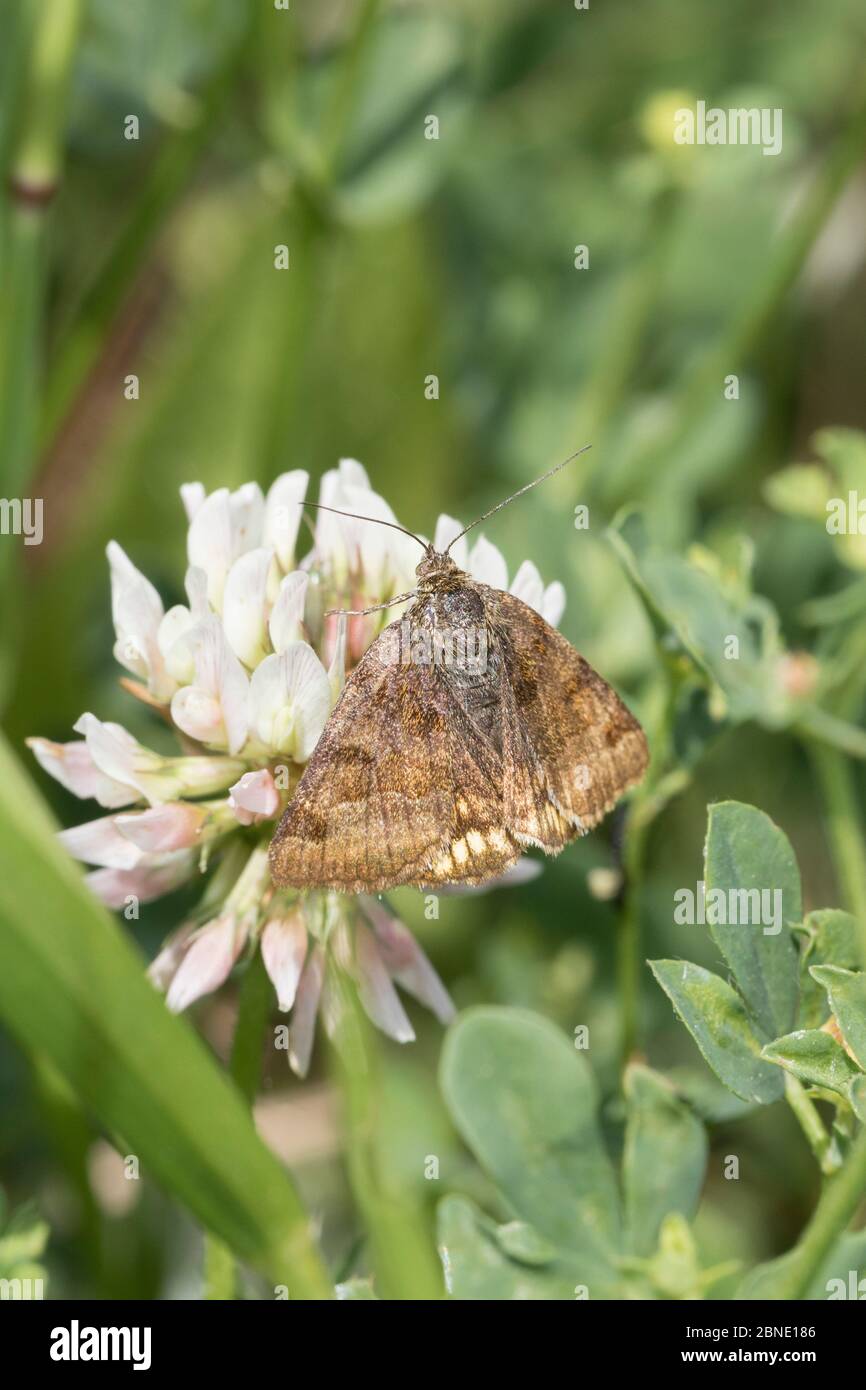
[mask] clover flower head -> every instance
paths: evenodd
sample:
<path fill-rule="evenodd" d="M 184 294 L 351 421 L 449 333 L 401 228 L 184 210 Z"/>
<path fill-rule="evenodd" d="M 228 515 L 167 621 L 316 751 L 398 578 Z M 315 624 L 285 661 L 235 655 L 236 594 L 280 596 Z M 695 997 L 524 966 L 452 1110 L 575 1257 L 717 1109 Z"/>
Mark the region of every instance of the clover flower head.
<path fill-rule="evenodd" d="M 237 963 L 259 948 L 281 1011 L 290 1013 L 289 1060 L 299 1075 L 307 1072 L 319 1009 L 327 1028 L 335 1016 L 338 973 L 352 978 L 367 1016 L 388 1035 L 404 1043 L 415 1036 L 395 986 L 413 995 L 445 1023 L 454 1011 L 444 987 L 411 933 L 377 899 L 277 889 L 269 878 L 267 846 L 352 668 L 398 608 L 347 618 L 326 613 L 331 608 L 369 608 L 413 588 L 419 550 L 410 535 L 365 521 L 317 510 L 312 546 L 300 561 L 296 555 L 309 475 L 298 469 L 279 476 L 265 496 L 257 483 L 207 493 L 199 482 L 180 488 L 188 520 L 185 602 L 166 609 L 156 589 L 114 540 L 108 546 L 115 657 L 127 673 L 123 686 L 172 727 L 179 751 L 169 755 L 150 750 L 119 725 L 85 712 L 74 726 L 79 738 L 64 744 L 33 737 L 29 744 L 43 769 L 79 798 L 95 800 L 106 814 L 59 833 L 69 854 L 90 867 L 86 880 L 97 897 L 114 910 L 153 900 L 195 879 L 204 880 L 200 904 L 164 945 L 148 972 L 177 1012 L 222 986 Z M 345 458 L 321 478 L 320 503 L 364 518 L 397 521 L 387 502 L 373 491 L 361 463 Z M 482 535 L 470 549 L 464 537 L 456 542 L 452 557 L 474 577 L 499 589 L 509 587 L 505 559 Z M 564 608 L 564 591 L 558 582 L 545 587 L 535 566 L 526 560 L 515 574 L 510 590 L 555 624 Z M 439 517 L 434 544 L 444 550 L 462 528 L 453 517 Z M 516 882 L 537 871 L 527 860 L 504 877 Z"/>

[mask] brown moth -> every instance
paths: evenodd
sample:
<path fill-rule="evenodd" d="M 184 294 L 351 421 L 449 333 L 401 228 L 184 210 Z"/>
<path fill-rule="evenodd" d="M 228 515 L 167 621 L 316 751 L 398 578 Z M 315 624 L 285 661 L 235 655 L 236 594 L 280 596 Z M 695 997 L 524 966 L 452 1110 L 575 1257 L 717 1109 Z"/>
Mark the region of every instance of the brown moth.
<path fill-rule="evenodd" d="M 270 845 L 271 874 L 277 885 L 368 894 L 404 885 L 481 884 L 511 867 L 529 845 L 555 855 L 572 839 L 589 831 L 643 775 L 649 759 L 644 731 L 617 695 L 558 631 L 518 598 L 472 579 L 447 555 L 425 545 L 412 607 L 378 636 L 349 677 Z"/>

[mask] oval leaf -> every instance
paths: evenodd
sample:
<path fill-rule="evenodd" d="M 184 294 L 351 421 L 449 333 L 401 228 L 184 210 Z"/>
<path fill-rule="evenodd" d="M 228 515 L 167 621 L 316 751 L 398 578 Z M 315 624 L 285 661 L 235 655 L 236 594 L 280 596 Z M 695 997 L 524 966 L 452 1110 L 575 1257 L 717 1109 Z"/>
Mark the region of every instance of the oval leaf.
<path fill-rule="evenodd" d="M 675 1212 L 690 1220 L 696 1210 L 704 1177 L 707 1155 L 707 1139 L 704 1127 L 688 1106 L 679 1099 L 670 1083 L 646 1067 L 634 1065 L 627 1070 L 625 1085 L 628 1107 L 623 1160 L 623 1180 L 626 1219 L 630 1248 L 638 1255 L 650 1255 L 656 1248 L 662 1223 L 667 1214 Z"/>
<path fill-rule="evenodd" d="M 732 987 L 711 972 L 689 962 L 670 960 L 649 962 L 657 980 L 670 999 L 678 1016 L 689 1030 L 707 1062 L 726 1086 L 742 1099 L 762 1103 L 774 1101 L 782 1095 L 784 1083 L 773 1067 L 760 1058 L 762 1043 L 740 997 Z"/>
<path fill-rule="evenodd" d="M 800 878 L 792 847 L 783 833 L 764 812 L 739 802 L 722 802 L 709 807 L 704 872 L 707 896 L 707 920 L 712 936 L 734 975 L 738 987 L 761 1028 L 772 1038 L 790 1030 L 796 1022 L 799 993 L 798 953 L 787 924 L 800 922 L 802 916 Z M 718 912 L 712 912 L 714 891 L 720 894 Z"/>
<path fill-rule="evenodd" d="M 559 1248 L 608 1257 L 618 1241 L 619 1216 L 615 1179 L 596 1124 L 597 1096 L 590 1068 L 560 1031 L 541 1017 L 518 1010 L 503 1008 L 477 1008 L 462 1016 L 448 1033 L 441 1063 L 441 1086 L 456 1127 L 487 1172 L 494 1178 L 514 1214 Z"/>

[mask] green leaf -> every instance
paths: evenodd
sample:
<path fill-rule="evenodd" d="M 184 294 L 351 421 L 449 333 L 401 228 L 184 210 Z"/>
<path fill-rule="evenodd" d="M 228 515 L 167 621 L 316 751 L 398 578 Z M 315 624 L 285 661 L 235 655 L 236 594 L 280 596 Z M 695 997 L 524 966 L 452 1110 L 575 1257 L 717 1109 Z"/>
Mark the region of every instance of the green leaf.
<path fill-rule="evenodd" d="M 762 1055 L 794 1075 L 804 1082 L 847 1097 L 849 1084 L 853 1077 L 860 1074 L 855 1064 L 835 1039 L 821 1030 L 801 1030 L 776 1040 L 765 1047 Z"/>
<path fill-rule="evenodd" d="M 519 1259 L 510 1258 L 503 1246 L 502 1231 L 471 1202 L 459 1196 L 448 1196 L 438 1206 L 438 1242 L 449 1296 L 459 1300 L 510 1301 L 570 1300 L 575 1298 L 575 1289 L 578 1284 L 588 1285 L 591 1295 L 601 1296 L 601 1284 L 585 1270 L 582 1279 L 580 1267 L 573 1267 L 563 1260 L 553 1260 L 541 1266 Z"/>
<path fill-rule="evenodd" d="M 761 1059 L 762 1043 L 740 997 L 732 987 L 713 973 L 689 962 L 670 960 L 649 961 L 657 980 L 670 999 L 677 1014 L 689 1030 L 707 1062 L 722 1082 L 741 1099 L 761 1103 L 773 1102 L 782 1095 L 784 1083 L 773 1067 Z"/>
<path fill-rule="evenodd" d="M 723 590 L 718 579 L 687 560 L 651 544 L 641 514 L 633 512 L 621 516 L 607 534 L 645 606 L 656 635 L 663 647 L 669 647 L 671 633 L 691 658 L 700 672 L 723 691 L 730 718 L 740 721 L 752 718 L 775 727 L 788 723 L 792 712 L 776 677 L 776 662 L 781 651 L 776 614 L 768 603 L 751 597 L 735 600 Z M 736 638 L 736 657 L 732 656 L 731 638 Z"/>
<path fill-rule="evenodd" d="M 805 919 L 803 927 L 807 935 L 806 945 L 801 955 L 801 1000 L 800 1023 L 805 1028 L 819 1027 L 828 1019 L 828 1007 L 825 990 L 811 974 L 811 966 L 827 964 L 854 971 L 860 970 L 861 960 L 858 923 L 854 916 L 841 910 L 827 909 L 811 912 Z"/>
<path fill-rule="evenodd" d="M 280 1164 L 259 1139 L 243 1100 L 186 1021 L 170 1014 L 145 975 L 143 960 L 113 919 L 90 895 L 79 872 L 54 841 L 46 811 L 6 748 L 0 744 L 0 1015 L 24 1048 L 47 1056 L 109 1133 L 122 1135 L 126 1150 L 137 1155 L 143 1171 L 175 1195 L 205 1225 L 228 1243 L 236 1254 L 288 1286 L 296 1296 L 330 1297 L 330 1285 L 308 1239 L 305 1215 Z"/>
<path fill-rule="evenodd" d="M 800 922 L 802 916 L 800 878 L 792 847 L 783 832 L 760 810 L 738 802 L 722 802 L 709 807 L 704 871 L 707 895 L 707 916 L 710 921 L 713 890 L 721 890 L 727 905 L 726 916 L 736 916 L 734 924 L 710 923 L 711 934 L 733 972 L 740 991 L 762 1029 L 772 1038 L 791 1029 L 796 1020 L 799 991 L 798 953 L 787 924 Z"/>
<path fill-rule="evenodd" d="M 847 1044 L 860 1066 L 866 1069 L 866 973 L 859 971 L 855 972 L 833 965 L 813 965 L 810 970 L 811 975 L 827 991 L 831 1009 Z"/>
<path fill-rule="evenodd" d="M 608 1258 L 619 1241 L 619 1214 L 615 1179 L 596 1124 L 597 1095 L 590 1067 L 558 1029 L 539 1016 L 509 1008 L 475 1008 L 459 1018 L 446 1037 L 440 1072 L 442 1089 L 456 1127 L 485 1170 L 493 1177 L 514 1213 L 559 1248 Z"/>
<path fill-rule="evenodd" d="M 556 1248 L 531 1226 L 524 1222 L 513 1221 L 497 1227 L 496 1237 L 501 1249 L 510 1258 L 519 1262 L 533 1266 L 543 1266 L 551 1263 L 557 1256 Z"/>
<path fill-rule="evenodd" d="M 696 1211 L 706 1169 L 707 1141 L 704 1127 L 688 1106 L 679 1099 L 669 1082 L 646 1067 L 635 1065 L 628 1068 L 625 1084 L 628 1109 L 623 1160 L 623 1182 L 626 1222 L 630 1247 L 638 1255 L 649 1255 L 655 1250 L 663 1220 L 672 1211 L 690 1219 Z"/>

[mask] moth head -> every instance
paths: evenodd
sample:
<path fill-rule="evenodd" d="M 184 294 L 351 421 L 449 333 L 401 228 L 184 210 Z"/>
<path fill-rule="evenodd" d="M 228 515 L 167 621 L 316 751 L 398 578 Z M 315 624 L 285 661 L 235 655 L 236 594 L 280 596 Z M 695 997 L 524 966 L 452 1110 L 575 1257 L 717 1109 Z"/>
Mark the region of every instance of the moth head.
<path fill-rule="evenodd" d="M 423 557 L 416 568 L 419 589 L 436 587 L 442 580 L 460 573 L 459 568 L 447 553 L 441 553 L 436 551 L 433 546 L 428 544 Z"/>

